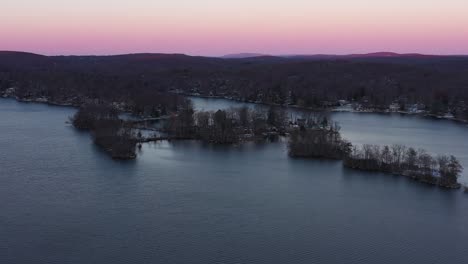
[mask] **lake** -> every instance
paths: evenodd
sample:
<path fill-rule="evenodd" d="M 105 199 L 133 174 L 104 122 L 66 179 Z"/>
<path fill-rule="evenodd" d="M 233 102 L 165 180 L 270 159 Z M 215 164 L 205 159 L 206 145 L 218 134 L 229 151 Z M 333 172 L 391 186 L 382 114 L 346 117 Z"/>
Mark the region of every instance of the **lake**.
<path fill-rule="evenodd" d="M 417 115 L 405 115 L 397 113 L 363 113 L 341 112 L 331 112 L 330 116 L 333 121 L 337 121 L 341 127 L 342 136 L 354 144 L 372 144 L 383 145 L 402 144 L 410 147 L 427 149 L 432 155 L 442 154 L 455 155 L 467 169 L 459 182 L 468 183 L 468 125 L 450 120 L 416 116 Z M 210 111 L 215 111 L 221 108 L 242 107 L 246 106 L 252 108 L 258 107 L 262 108 L 266 111 L 269 107 L 265 105 L 258 105 L 224 99 L 205 98 L 197 97 L 190 97 L 195 108 Z M 292 117 L 299 117 L 303 116 L 304 110 L 300 110 L 296 108 L 290 108 L 289 112 Z"/>
<path fill-rule="evenodd" d="M 0 99 L 0 263 L 274 263 L 438 263 L 468 263 L 468 195 L 460 191 L 447 191 L 415 182 L 403 177 L 355 171 L 343 168 L 340 161 L 290 159 L 284 142 L 265 144 L 250 144 L 235 147 L 211 146 L 189 141 L 170 143 L 166 142 L 145 144 L 136 160 L 124 162 L 114 161 L 92 143 L 87 133 L 79 132 L 65 122 L 76 111 L 72 108 L 21 103 L 8 99 Z M 344 136 L 354 143 L 404 144 L 425 148 L 434 153 L 453 153 L 468 167 L 467 126 L 449 121 L 397 115 L 333 113 L 333 119 L 340 122 Z M 193 102 L 198 109 L 237 106 L 233 101 L 196 98 Z"/>

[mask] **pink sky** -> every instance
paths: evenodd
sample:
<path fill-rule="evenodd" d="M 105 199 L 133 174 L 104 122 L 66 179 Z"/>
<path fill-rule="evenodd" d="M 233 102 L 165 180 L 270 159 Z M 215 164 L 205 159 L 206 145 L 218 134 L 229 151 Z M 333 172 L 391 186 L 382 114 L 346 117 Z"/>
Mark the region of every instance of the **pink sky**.
<path fill-rule="evenodd" d="M 326 1 L 304 0 L 271 1 L 263 0 L 173 0 L 169 1 L 157 0 L 99 0 L 83 0 L 79 1 L 65 0 L 16 0 L 2 3 L 2 14 L 0 18 L 0 50 L 20 50 L 52 55 L 63 54 L 108 54 L 153 52 L 216 56 L 230 53 L 253 52 L 272 54 L 316 54 L 320 53 L 335 54 L 360 53 L 380 51 L 413 52 L 432 54 L 468 54 L 468 0 L 330 0 Z"/>

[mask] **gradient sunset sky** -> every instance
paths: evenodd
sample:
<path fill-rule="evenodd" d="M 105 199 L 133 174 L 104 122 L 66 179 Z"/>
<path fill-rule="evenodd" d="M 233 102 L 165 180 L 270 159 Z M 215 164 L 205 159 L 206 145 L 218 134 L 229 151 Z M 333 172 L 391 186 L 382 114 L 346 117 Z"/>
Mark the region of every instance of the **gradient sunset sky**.
<path fill-rule="evenodd" d="M 255 52 L 270 54 L 336 54 L 365 53 L 379 51 L 412 52 L 431 54 L 468 54 L 468 0 L 287 0 L 283 1 L 267 0 L 78 0 L 6 0 L 1 2 L 0 29 L 0 50 L 19 50 L 51 55 L 66 54 L 112 54 L 150 52 L 216 56 L 232 53 Z"/>

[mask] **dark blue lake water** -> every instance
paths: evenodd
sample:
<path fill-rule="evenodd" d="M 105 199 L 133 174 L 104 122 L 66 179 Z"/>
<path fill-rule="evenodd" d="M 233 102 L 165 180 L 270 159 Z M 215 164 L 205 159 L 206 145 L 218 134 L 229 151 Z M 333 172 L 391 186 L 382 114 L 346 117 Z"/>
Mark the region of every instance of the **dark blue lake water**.
<path fill-rule="evenodd" d="M 460 191 L 446 191 L 414 182 L 406 178 L 347 170 L 338 161 L 298 160 L 288 158 L 284 142 L 236 147 L 212 147 L 193 142 L 146 144 L 135 161 L 117 163 L 93 145 L 88 134 L 78 132 L 64 122 L 76 111 L 72 108 L 20 103 L 2 98 L 0 102 L 0 263 L 249 263 L 425 263 L 468 263 L 468 195 Z M 467 127 L 453 122 L 392 115 L 337 113 L 332 116 L 343 126 L 342 133 L 355 143 L 403 143 L 425 148 L 436 153 L 454 153 L 468 167 Z M 197 107 L 210 102 L 194 100 Z M 230 105 L 216 100 L 215 104 Z"/>

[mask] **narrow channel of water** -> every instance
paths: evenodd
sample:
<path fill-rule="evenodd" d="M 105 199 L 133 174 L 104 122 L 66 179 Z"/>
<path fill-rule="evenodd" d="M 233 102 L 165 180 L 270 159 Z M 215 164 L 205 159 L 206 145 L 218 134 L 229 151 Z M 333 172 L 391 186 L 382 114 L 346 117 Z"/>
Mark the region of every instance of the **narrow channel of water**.
<path fill-rule="evenodd" d="M 417 148 L 423 148 L 434 154 L 448 154 L 456 156 L 466 169 L 460 182 L 468 183 L 468 125 L 454 121 L 410 115 L 406 115 L 395 113 L 391 114 L 369 113 L 337 112 L 331 112 L 331 118 L 339 123 L 342 128 L 341 132 L 343 136 L 354 144 L 373 144 L 384 145 L 401 144 Z M 201 110 L 214 111 L 220 109 L 224 109 L 243 106 L 268 108 L 268 106 L 222 99 L 190 97 L 196 109 Z M 291 116 L 301 116 L 304 111 L 293 108 L 289 109 Z"/>

